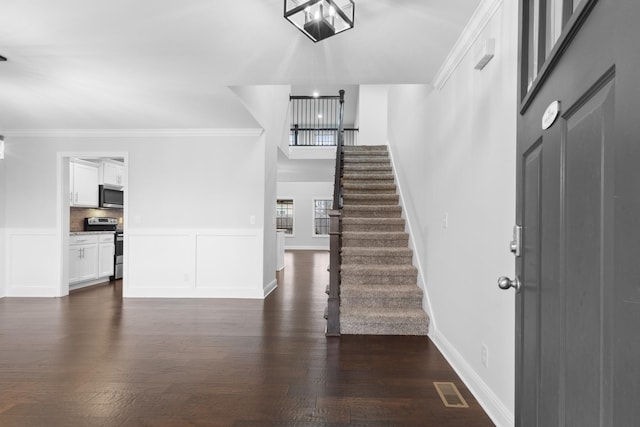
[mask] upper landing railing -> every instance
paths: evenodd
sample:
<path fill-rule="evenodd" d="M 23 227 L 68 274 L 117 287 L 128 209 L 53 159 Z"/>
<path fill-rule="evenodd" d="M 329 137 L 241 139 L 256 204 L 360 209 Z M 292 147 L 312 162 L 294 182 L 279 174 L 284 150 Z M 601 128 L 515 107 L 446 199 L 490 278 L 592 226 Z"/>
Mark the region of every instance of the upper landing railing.
<path fill-rule="evenodd" d="M 337 146 L 341 106 L 341 96 L 290 96 L 291 110 L 290 146 Z M 357 145 L 358 128 L 344 128 L 344 145 Z"/>

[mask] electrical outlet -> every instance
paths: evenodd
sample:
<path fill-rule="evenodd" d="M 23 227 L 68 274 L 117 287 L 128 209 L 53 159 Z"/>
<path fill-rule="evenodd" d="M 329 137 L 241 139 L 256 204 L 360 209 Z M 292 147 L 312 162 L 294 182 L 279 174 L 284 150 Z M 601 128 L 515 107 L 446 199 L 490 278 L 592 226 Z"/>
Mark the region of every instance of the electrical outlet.
<path fill-rule="evenodd" d="M 488 348 L 486 344 L 481 344 L 481 361 L 482 365 L 486 368 L 488 368 Z"/>
<path fill-rule="evenodd" d="M 446 211 L 443 215 L 442 224 L 443 228 L 446 229 L 448 228 L 448 214 Z"/>

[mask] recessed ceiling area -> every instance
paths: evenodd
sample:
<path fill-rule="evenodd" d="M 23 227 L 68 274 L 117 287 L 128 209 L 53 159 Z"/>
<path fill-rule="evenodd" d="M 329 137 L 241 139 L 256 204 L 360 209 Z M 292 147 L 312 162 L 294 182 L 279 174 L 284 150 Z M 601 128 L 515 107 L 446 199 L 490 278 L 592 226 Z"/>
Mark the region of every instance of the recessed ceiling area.
<path fill-rule="evenodd" d="M 0 129 L 84 129 L 257 127 L 255 122 L 226 86 L 233 85 L 285 85 L 304 86 L 377 84 L 430 83 L 481 0 L 356 0 L 355 28 L 315 44 L 283 18 L 283 0 L 251 0 L 224 2 L 201 0 L 178 2 L 171 0 L 111 0 L 107 2 L 92 2 L 84 0 L 3 0 L 0 22 L 0 54 L 8 59 L 0 64 Z"/>

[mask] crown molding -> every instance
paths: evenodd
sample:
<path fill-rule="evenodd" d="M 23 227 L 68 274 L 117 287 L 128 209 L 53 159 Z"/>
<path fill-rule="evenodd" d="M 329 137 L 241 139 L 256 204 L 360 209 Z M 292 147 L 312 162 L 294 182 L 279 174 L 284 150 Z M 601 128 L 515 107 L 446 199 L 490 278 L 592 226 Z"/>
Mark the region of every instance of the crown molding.
<path fill-rule="evenodd" d="M 432 84 L 436 89 L 442 89 L 450 77 L 456 69 L 464 57 L 469 51 L 485 27 L 502 4 L 504 0 L 483 0 L 475 11 L 445 60 L 433 79 Z"/>
<path fill-rule="evenodd" d="M 50 137 L 54 138 L 58 137 L 73 138 L 128 137 L 217 137 L 226 136 L 230 137 L 261 136 L 264 131 L 262 128 L 200 128 L 198 129 L 6 129 L 1 132 L 6 137 Z"/>

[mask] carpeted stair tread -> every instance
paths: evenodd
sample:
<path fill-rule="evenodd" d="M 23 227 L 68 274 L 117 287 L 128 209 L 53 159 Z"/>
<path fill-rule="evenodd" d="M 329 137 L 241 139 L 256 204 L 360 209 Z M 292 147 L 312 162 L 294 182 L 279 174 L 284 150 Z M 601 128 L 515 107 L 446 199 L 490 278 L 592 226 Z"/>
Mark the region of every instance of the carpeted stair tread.
<path fill-rule="evenodd" d="M 390 159 L 385 155 L 350 155 L 346 154 L 343 159 L 344 164 L 352 163 L 353 164 L 375 164 L 390 165 Z"/>
<path fill-rule="evenodd" d="M 343 169 L 344 173 L 366 173 L 370 172 L 387 173 L 391 173 L 393 168 L 389 165 L 383 164 L 361 164 L 345 163 Z"/>
<path fill-rule="evenodd" d="M 341 334 L 403 335 L 427 335 L 429 320 L 422 308 L 423 292 L 417 285 L 418 269 L 412 264 L 413 252 L 409 247 L 409 234 L 405 232 L 405 226 L 387 146 L 350 146 L 343 149 L 344 168 L 341 182 L 343 198 L 341 270 Z"/>
<path fill-rule="evenodd" d="M 407 247 L 409 236 L 407 232 L 397 232 L 342 232 L 342 241 L 343 247 Z"/>
<path fill-rule="evenodd" d="M 394 182 L 394 177 L 393 173 L 388 173 L 384 172 L 380 173 L 374 172 L 361 172 L 363 173 L 355 172 L 345 172 L 343 175 L 343 182 L 354 181 L 389 181 Z"/>
<path fill-rule="evenodd" d="M 411 249 L 404 247 L 344 247 L 342 250 L 342 262 L 344 265 L 349 264 L 358 264 L 365 265 L 386 264 L 396 265 L 407 264 L 412 264 L 413 254 Z"/>
<path fill-rule="evenodd" d="M 342 276 L 360 275 L 361 276 L 417 276 L 417 268 L 412 265 L 373 265 L 345 264 L 341 264 L 341 270 Z"/>
<path fill-rule="evenodd" d="M 346 217 L 381 218 L 400 218 L 403 209 L 398 205 L 343 205 L 343 216 Z"/>
<path fill-rule="evenodd" d="M 409 235 L 405 231 L 399 232 L 347 232 L 342 232 L 343 239 L 377 240 L 391 240 L 396 239 L 401 240 L 408 239 Z"/>
<path fill-rule="evenodd" d="M 370 285 L 351 284 L 347 285 L 341 286 L 341 298 L 352 298 L 362 296 L 364 295 L 370 298 L 379 297 L 407 297 L 414 296 L 420 299 L 422 298 L 422 290 L 416 286 L 398 285 Z"/>
<path fill-rule="evenodd" d="M 343 231 L 404 231 L 405 227 L 405 220 L 399 217 L 393 218 L 385 218 L 349 217 L 342 218 Z"/>
<path fill-rule="evenodd" d="M 389 159 L 388 150 L 378 149 L 360 149 L 349 147 L 344 147 L 342 152 L 344 157 L 356 157 L 360 156 L 365 157 L 381 157 L 387 159 Z"/>
<path fill-rule="evenodd" d="M 346 285 L 399 285 L 416 286 L 417 275 L 417 271 L 414 266 L 406 264 L 394 265 L 386 265 L 382 266 L 372 265 L 343 264 L 341 267 L 341 284 Z"/>
<path fill-rule="evenodd" d="M 410 248 L 406 247 L 380 248 L 362 247 L 346 247 L 341 250 L 342 256 L 362 255 L 365 256 L 412 256 L 413 252 Z"/>
<path fill-rule="evenodd" d="M 418 288 L 414 286 L 398 285 L 343 285 L 341 288 L 341 300 L 345 306 L 364 308 L 384 308 L 407 309 L 421 309 L 422 303 L 422 291 Z"/>
<path fill-rule="evenodd" d="M 377 275 L 373 274 L 367 275 L 348 275 L 341 276 L 341 285 L 356 285 L 371 286 L 375 285 L 394 286 L 416 286 L 417 275 L 404 276 L 400 275 Z"/>
<path fill-rule="evenodd" d="M 355 193 L 357 194 L 348 193 L 343 195 L 343 205 L 397 205 L 399 201 L 399 196 L 396 194 L 363 194 Z"/>
<path fill-rule="evenodd" d="M 343 194 L 348 194 L 352 192 L 356 193 L 373 194 L 396 194 L 396 188 L 395 184 L 391 183 L 385 183 L 375 182 L 371 183 L 367 182 L 346 182 L 343 186 Z"/>
<path fill-rule="evenodd" d="M 378 150 L 387 151 L 388 146 L 386 145 L 366 145 L 363 144 L 359 145 L 344 145 L 343 150 L 359 151 L 368 150 Z"/>

